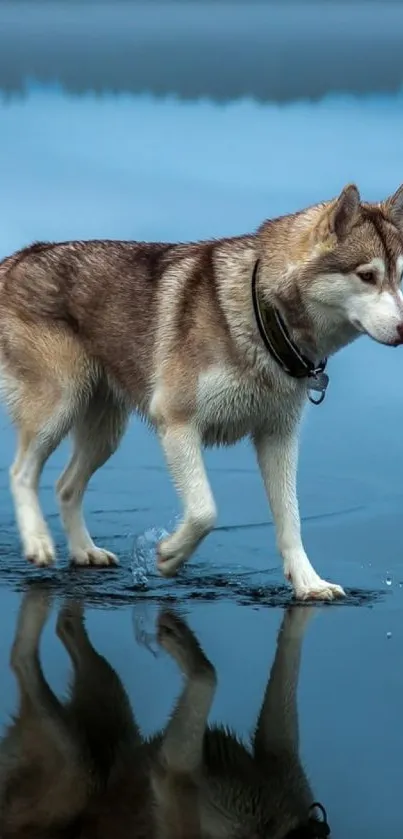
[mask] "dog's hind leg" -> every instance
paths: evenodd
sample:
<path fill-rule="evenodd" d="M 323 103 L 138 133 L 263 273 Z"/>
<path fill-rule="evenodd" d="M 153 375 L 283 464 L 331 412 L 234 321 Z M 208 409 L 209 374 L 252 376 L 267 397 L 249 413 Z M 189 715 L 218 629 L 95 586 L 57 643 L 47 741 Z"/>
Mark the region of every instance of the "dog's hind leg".
<path fill-rule="evenodd" d="M 19 431 L 19 441 L 16 458 L 10 470 L 10 485 L 14 503 L 16 517 L 25 557 L 39 567 L 51 564 L 55 557 L 54 545 L 41 510 L 38 493 L 40 477 L 45 463 L 68 432 L 72 417 L 67 405 L 67 411 L 62 406 L 50 417 L 45 413 L 34 431 L 31 424 L 21 423 Z"/>
<path fill-rule="evenodd" d="M 84 737 L 85 750 L 90 756 L 94 772 L 100 781 L 105 781 L 111 771 L 114 761 L 131 752 L 142 743 L 140 731 L 134 718 L 129 700 L 120 678 L 106 659 L 95 650 L 87 633 L 82 606 L 79 602 L 68 600 L 59 612 L 57 623 L 57 633 L 71 659 L 74 670 L 69 702 L 65 709 Z"/>
<path fill-rule="evenodd" d="M 41 636 L 51 608 L 51 597 L 49 592 L 44 589 L 33 587 L 24 595 L 19 611 L 10 660 L 11 666 L 16 675 L 19 684 L 22 713 L 33 706 L 36 711 L 48 711 L 50 706 L 58 706 L 58 701 L 49 687 L 43 675 L 39 659 L 39 648 Z"/>
<path fill-rule="evenodd" d="M 3 793 L 2 826 L 6 835 L 48 835 L 47 829 L 68 823 L 83 808 L 87 794 L 85 776 L 84 755 L 81 755 L 75 729 L 69 725 L 64 708 L 46 680 L 41 667 L 39 649 L 41 637 L 51 606 L 51 598 L 47 591 L 34 586 L 24 597 L 20 608 L 11 656 L 11 666 L 17 679 L 19 691 L 19 709 L 1 745 L 0 759 Z"/>
<path fill-rule="evenodd" d="M 71 459 L 57 483 L 57 491 L 63 525 L 68 539 L 70 556 L 77 565 L 109 566 L 118 564 L 118 559 L 114 554 L 95 545 L 87 529 L 82 512 L 82 503 L 84 494 L 89 481 L 94 472 L 102 466 L 116 450 L 126 427 L 128 416 L 128 409 L 114 395 L 105 382 L 100 382 L 89 403 L 85 412 L 79 416 L 73 428 L 74 449 Z"/>
<path fill-rule="evenodd" d="M 1 391 L 19 436 L 17 455 L 10 471 L 10 484 L 18 526 L 25 556 L 37 565 L 48 565 L 53 561 L 55 554 L 53 543 L 40 508 L 38 493 L 40 476 L 47 460 L 68 432 L 77 413 L 82 410 L 89 393 L 94 372 L 93 366 L 85 356 L 78 342 L 63 328 L 24 323 L 11 316 L 1 323 L 0 342 Z"/>
<path fill-rule="evenodd" d="M 32 392 L 32 388 L 24 387 L 24 411 L 20 412 L 18 424 L 19 428 L 19 442 L 15 460 L 10 470 L 10 484 L 17 522 L 25 556 L 30 561 L 39 566 L 51 565 L 55 557 L 55 549 L 41 510 L 38 493 L 40 477 L 46 462 L 66 435 L 73 420 L 74 406 L 70 399 L 57 401 L 57 394 L 52 394 L 49 386 L 43 405 L 39 406 L 40 396 Z M 50 409 L 53 395 L 56 402 Z"/>

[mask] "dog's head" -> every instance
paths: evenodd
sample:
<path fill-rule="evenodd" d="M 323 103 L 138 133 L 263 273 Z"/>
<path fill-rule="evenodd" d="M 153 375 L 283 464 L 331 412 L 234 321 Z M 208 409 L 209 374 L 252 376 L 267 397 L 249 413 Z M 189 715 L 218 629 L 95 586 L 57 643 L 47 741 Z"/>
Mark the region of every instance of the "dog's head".
<path fill-rule="evenodd" d="M 347 185 L 335 200 L 317 207 L 300 216 L 300 222 L 305 255 L 301 265 L 298 285 L 308 300 L 321 304 L 324 318 L 328 313 L 330 322 L 336 319 L 346 322 L 359 332 L 365 333 L 378 342 L 395 346 L 403 343 L 403 297 L 400 287 L 403 275 L 403 186 L 391 197 L 379 204 L 362 203 L 356 185 Z"/>
<path fill-rule="evenodd" d="M 403 297 L 400 287 L 403 270 L 403 186 L 392 196 L 382 203 L 374 204 L 362 202 L 356 185 L 347 185 L 336 199 L 309 208 L 293 215 L 264 223 L 259 231 L 260 253 L 264 273 L 268 278 L 268 282 L 263 282 L 260 291 L 269 304 L 273 302 L 273 294 L 290 327 L 308 348 L 315 350 L 315 337 L 333 334 L 329 342 L 341 346 L 360 333 L 364 333 L 381 343 L 395 346 L 403 343 Z"/>

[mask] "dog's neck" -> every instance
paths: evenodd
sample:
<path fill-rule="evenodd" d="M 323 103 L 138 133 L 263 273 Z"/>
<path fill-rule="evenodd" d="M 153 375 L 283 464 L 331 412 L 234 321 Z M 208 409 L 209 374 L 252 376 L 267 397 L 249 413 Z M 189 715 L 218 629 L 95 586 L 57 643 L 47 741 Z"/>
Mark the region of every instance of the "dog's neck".
<path fill-rule="evenodd" d="M 312 250 L 312 241 L 309 236 L 315 219 L 322 210 L 322 205 L 318 205 L 305 212 L 279 218 L 271 222 L 265 222 L 257 233 L 257 243 L 256 254 L 259 259 L 260 286 L 263 298 L 267 305 L 277 306 L 295 343 L 312 358 L 317 361 L 333 354 L 356 339 L 360 334 L 346 319 L 341 312 L 326 304 L 313 299 L 310 295 L 310 287 L 306 272 Z"/>

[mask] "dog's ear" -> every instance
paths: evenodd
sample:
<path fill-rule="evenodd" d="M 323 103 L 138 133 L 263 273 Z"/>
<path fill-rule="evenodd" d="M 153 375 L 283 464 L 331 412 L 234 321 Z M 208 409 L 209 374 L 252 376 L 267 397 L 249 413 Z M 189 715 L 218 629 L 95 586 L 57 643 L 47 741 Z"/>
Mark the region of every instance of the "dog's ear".
<path fill-rule="evenodd" d="M 328 215 L 328 224 L 330 234 L 336 236 L 337 240 L 343 240 L 349 233 L 357 219 L 360 208 L 360 195 L 358 189 L 355 184 L 350 184 L 345 186 L 340 194 L 331 206 Z"/>
<path fill-rule="evenodd" d="M 325 250 L 331 250 L 336 247 L 338 242 L 343 241 L 354 225 L 359 215 L 360 209 L 360 195 L 357 187 L 353 184 L 348 184 L 341 192 L 337 198 L 325 204 L 313 229 L 313 243 L 316 249 L 318 245 Z"/>
<path fill-rule="evenodd" d="M 384 215 L 395 225 L 402 234 L 403 232 L 403 183 L 393 195 L 386 199 L 381 205 Z"/>

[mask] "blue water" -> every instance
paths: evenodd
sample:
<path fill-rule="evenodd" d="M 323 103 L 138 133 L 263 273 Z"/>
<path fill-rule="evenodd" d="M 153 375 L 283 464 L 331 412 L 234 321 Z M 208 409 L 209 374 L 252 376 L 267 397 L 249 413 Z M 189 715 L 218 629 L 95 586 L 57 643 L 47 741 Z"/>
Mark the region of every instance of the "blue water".
<path fill-rule="evenodd" d="M 264 219 L 335 195 L 347 181 L 356 180 L 364 198 L 378 200 L 395 190 L 403 178 L 403 96 L 330 96 L 317 103 L 259 104 L 251 99 L 223 105 L 130 95 L 70 95 L 59 88 L 43 89 L 31 84 L 25 97 L 0 103 L 1 257 L 33 240 L 102 237 L 179 240 L 235 234 L 254 229 Z M 302 757 L 317 797 L 326 805 L 334 837 L 400 835 L 403 825 L 400 803 L 403 744 L 402 709 L 403 504 L 402 351 L 382 348 L 364 338 L 331 361 L 329 394 L 321 408 L 308 408 L 301 439 L 300 498 L 307 548 L 320 573 L 354 591 L 346 604 L 318 609 L 304 643 L 299 700 Z M 211 716 L 246 734 L 252 729 L 270 666 L 284 604 L 288 602 L 266 502 L 251 450 L 245 443 L 223 452 L 208 452 L 206 461 L 219 508 L 218 528 L 201 547 L 181 581 L 161 583 L 153 571 L 153 541 L 158 530 L 170 527 L 180 511 L 155 438 L 134 419 L 119 452 L 93 480 L 85 503 L 94 539 L 121 555 L 119 572 L 69 573 L 52 489 L 67 455 L 66 444 L 52 457 L 43 478 L 42 501 L 60 546 L 59 571 L 46 576 L 57 596 L 82 594 L 87 605 L 87 626 L 95 645 L 120 673 L 144 732 L 149 733 L 165 722 L 181 682 L 173 663 L 161 652 L 155 657 L 135 638 L 140 630 L 153 634 L 160 597 L 176 597 L 218 672 L 219 685 Z M 0 445 L 0 668 L 1 678 L 0 719 L 4 724 L 15 707 L 16 687 L 8 662 L 23 581 L 41 575 L 25 566 L 20 554 L 7 483 L 15 437 L 2 413 Z M 67 685 L 68 661 L 54 633 L 54 615 L 45 631 L 42 655 L 53 688 L 61 693 Z M 132 584 L 140 566 L 148 587 L 137 594 Z"/>

